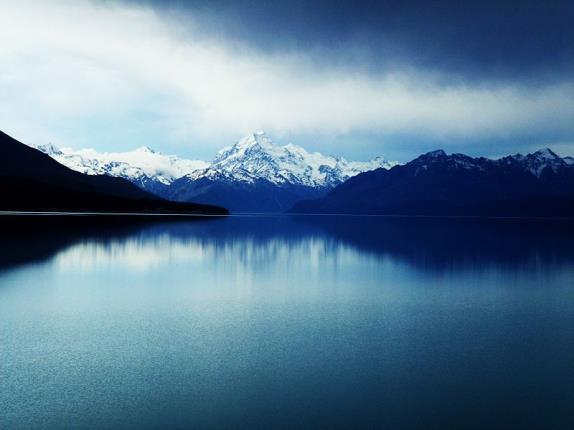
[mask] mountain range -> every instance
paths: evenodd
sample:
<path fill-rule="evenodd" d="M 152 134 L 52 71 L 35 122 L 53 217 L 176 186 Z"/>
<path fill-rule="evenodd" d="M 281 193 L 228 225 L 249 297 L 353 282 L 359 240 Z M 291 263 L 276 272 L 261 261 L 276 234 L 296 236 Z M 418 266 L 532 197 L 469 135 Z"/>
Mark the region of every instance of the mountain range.
<path fill-rule="evenodd" d="M 143 146 L 132 151 L 124 152 L 98 152 L 92 149 L 74 150 L 70 148 L 60 148 L 52 144 L 33 146 L 70 169 L 89 175 L 104 175 L 123 178 L 148 191 L 160 196 L 164 195 L 167 188 L 174 180 L 185 175 L 190 172 L 208 167 L 208 163 L 198 160 L 189 160 L 170 155 L 165 155 L 155 151 L 147 146 Z"/>
<path fill-rule="evenodd" d="M 367 162 L 348 161 L 343 158 L 308 152 L 292 143 L 284 146 L 275 145 L 264 132 L 249 134 L 234 144 L 219 151 L 211 163 L 165 155 L 144 147 L 126 153 L 99 153 L 93 150 L 60 149 L 50 145 L 37 148 L 68 167 L 85 173 L 114 176 L 127 179 L 141 188 L 169 200 L 181 202 L 196 202 L 227 207 L 233 212 L 279 212 L 408 215 L 574 216 L 574 158 L 559 156 L 547 148 L 525 155 L 517 154 L 495 159 L 447 153 L 442 150 L 428 152 L 403 165 L 380 157 Z"/>
<path fill-rule="evenodd" d="M 167 201 L 137 187 L 127 180 L 106 175 L 88 175 L 70 169 L 38 150 L 23 144 L 0 131 L 0 210 L 17 211 L 61 211 L 102 212 L 154 212 L 208 214 L 227 214 L 226 210 L 219 207 Z"/>
<path fill-rule="evenodd" d="M 234 144 L 219 151 L 211 163 L 198 160 L 188 160 L 159 153 L 147 147 L 142 147 L 130 152 L 118 153 L 99 153 L 93 150 L 74 150 L 67 148 L 59 148 L 50 144 L 35 147 L 73 170 L 88 174 L 106 175 L 125 178 L 145 190 L 174 201 L 222 205 L 234 212 L 284 212 L 301 200 L 319 198 L 351 177 L 363 172 L 381 168 L 389 168 L 397 164 L 379 157 L 367 162 L 348 161 L 341 157 L 327 156 L 317 152 L 311 153 L 301 147 L 291 144 L 283 146 L 275 145 L 263 131 L 246 136 Z"/>
<path fill-rule="evenodd" d="M 475 158 L 462 154 L 447 154 L 442 150 L 433 151 L 420 156 L 408 163 L 388 169 L 379 169 L 357 175 L 334 189 L 323 198 L 297 203 L 290 212 L 299 213 L 383 214 L 390 215 L 476 215 L 499 216 L 574 216 L 574 160 L 570 157 L 562 158 L 549 149 L 543 149 L 527 155 L 516 154 L 498 159 Z"/>

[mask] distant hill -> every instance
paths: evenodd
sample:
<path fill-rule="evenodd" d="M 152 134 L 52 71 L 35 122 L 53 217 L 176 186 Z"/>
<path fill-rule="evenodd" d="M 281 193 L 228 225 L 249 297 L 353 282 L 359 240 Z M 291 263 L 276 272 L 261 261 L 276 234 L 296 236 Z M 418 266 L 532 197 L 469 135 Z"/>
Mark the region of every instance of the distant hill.
<path fill-rule="evenodd" d="M 379 169 L 357 175 L 337 187 L 321 199 L 299 202 L 289 212 L 303 213 L 381 214 L 395 215 L 475 215 L 498 216 L 574 216 L 574 166 L 570 158 L 561 158 L 549 149 L 544 149 L 531 154 L 507 156 L 500 159 L 475 158 L 460 154 L 448 155 L 442 150 L 427 153 L 404 165 L 396 166 L 388 170 Z"/>
<path fill-rule="evenodd" d="M 107 176 L 90 176 L 71 170 L 40 151 L 23 144 L 0 131 L 0 210 L 53 211 L 91 211 L 114 212 L 179 212 L 205 214 L 226 214 L 226 210 L 220 207 L 188 203 L 177 203 L 161 199 L 141 189 L 124 179 Z"/>

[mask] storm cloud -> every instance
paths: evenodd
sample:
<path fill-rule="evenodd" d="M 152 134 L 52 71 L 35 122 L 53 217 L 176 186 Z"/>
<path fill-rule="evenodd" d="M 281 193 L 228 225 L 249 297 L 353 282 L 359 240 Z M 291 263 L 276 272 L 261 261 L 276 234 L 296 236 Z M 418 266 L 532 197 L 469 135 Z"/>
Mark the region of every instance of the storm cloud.
<path fill-rule="evenodd" d="M 344 136 L 351 146 L 354 134 L 375 136 L 378 153 L 401 146 L 392 136 L 410 136 L 421 141 L 464 142 L 499 140 L 510 141 L 508 151 L 521 150 L 518 141 L 560 142 L 564 150 L 574 138 L 574 85 L 568 48 L 560 44 L 564 34 L 541 40 L 540 45 L 556 43 L 556 56 L 536 44 L 530 66 L 519 67 L 527 57 L 525 45 L 517 45 L 515 58 L 495 65 L 506 43 L 489 53 L 490 38 L 466 41 L 469 51 L 459 55 L 445 29 L 436 36 L 440 46 L 431 50 L 432 32 L 422 39 L 420 50 L 428 46 L 428 55 L 413 53 L 413 37 L 433 27 L 424 27 L 413 35 L 395 24 L 376 33 L 370 20 L 361 28 L 358 23 L 342 21 L 339 52 L 328 36 L 333 29 L 318 26 L 316 39 L 307 30 L 290 37 L 287 29 L 278 27 L 275 41 L 264 42 L 274 35 L 265 23 L 274 21 L 259 14 L 252 24 L 262 28 L 249 32 L 241 26 L 246 17 L 237 12 L 235 25 L 231 6 L 209 9 L 205 3 L 159 5 L 154 3 L 69 1 L 31 1 L 9 2 L 0 0 L 0 124 L 4 130 L 39 143 L 52 140 L 68 145 L 91 146 L 149 144 L 160 149 L 177 144 L 204 154 L 246 133 L 261 129 L 280 136 L 310 135 L 314 141 L 343 141 L 336 136 Z M 308 24 L 318 18 L 312 12 Z M 303 24 L 295 22 L 293 32 Z"/>

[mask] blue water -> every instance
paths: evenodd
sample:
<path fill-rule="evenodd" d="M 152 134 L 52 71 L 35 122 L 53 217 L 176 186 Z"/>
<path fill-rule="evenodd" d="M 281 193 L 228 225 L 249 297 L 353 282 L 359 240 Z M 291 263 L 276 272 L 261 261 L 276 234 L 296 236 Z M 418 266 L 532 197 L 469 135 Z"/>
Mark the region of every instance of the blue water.
<path fill-rule="evenodd" d="M 408 219 L 342 217 L 235 217 L 206 221 L 157 223 L 97 221 L 93 217 L 72 221 L 5 220 L 0 228 L 0 429 L 331 428 L 458 428 L 574 429 L 574 228 L 571 223 L 552 221 Z"/>

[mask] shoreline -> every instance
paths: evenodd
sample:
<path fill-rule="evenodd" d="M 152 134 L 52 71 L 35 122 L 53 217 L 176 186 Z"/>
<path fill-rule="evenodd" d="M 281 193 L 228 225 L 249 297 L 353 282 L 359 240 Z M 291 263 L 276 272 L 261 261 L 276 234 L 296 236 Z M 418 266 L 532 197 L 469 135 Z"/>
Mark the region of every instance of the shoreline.
<path fill-rule="evenodd" d="M 154 212 L 106 212 L 84 211 L 79 212 L 71 211 L 12 211 L 0 210 L 0 217 L 93 217 L 177 217 L 181 218 L 214 217 L 218 218 L 223 217 L 317 217 L 382 218 L 451 219 L 490 219 L 513 220 L 537 220 L 560 221 L 574 221 L 574 217 L 547 217 L 525 216 L 499 216 L 477 215 L 440 215 L 386 214 L 359 214 L 337 213 L 240 213 L 218 214 L 184 213 Z"/>

